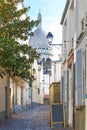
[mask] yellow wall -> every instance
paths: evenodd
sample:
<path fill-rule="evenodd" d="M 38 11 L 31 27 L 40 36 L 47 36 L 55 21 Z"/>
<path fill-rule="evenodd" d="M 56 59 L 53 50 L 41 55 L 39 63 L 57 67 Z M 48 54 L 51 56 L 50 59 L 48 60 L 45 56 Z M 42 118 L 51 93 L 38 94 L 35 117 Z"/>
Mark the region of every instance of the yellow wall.
<path fill-rule="evenodd" d="M 50 87 L 50 91 L 49 89 L 50 95 L 50 104 L 53 103 L 59 103 L 60 101 L 60 82 L 55 82 L 51 84 Z"/>
<path fill-rule="evenodd" d="M 76 111 L 75 126 L 75 130 L 85 130 L 85 107 L 82 108 L 78 109 Z"/>

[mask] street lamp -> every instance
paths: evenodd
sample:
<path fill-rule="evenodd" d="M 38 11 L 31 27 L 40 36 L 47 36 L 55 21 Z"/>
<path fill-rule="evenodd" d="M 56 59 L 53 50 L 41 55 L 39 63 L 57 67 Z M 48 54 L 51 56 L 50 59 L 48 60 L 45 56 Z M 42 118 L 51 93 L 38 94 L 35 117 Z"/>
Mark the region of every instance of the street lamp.
<path fill-rule="evenodd" d="M 49 32 L 46 37 L 48 41 L 48 44 L 51 45 L 53 40 L 53 34 L 50 32 Z"/>

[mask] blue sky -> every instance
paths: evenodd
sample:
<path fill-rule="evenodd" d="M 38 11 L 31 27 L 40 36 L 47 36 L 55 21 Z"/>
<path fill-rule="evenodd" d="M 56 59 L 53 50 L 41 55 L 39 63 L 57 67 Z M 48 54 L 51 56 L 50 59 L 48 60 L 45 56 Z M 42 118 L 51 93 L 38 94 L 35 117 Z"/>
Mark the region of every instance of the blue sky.
<path fill-rule="evenodd" d="M 63 11 L 65 6 L 66 0 L 24 0 L 24 5 L 26 6 L 30 6 L 30 9 L 28 13 L 31 19 L 32 19 L 36 20 L 39 12 L 39 8 L 41 10 L 42 20 L 42 27 L 46 34 L 49 32 L 53 32 L 52 33 L 54 36 L 53 43 L 56 44 L 61 43 L 62 41 L 62 31 L 60 23 Z"/>

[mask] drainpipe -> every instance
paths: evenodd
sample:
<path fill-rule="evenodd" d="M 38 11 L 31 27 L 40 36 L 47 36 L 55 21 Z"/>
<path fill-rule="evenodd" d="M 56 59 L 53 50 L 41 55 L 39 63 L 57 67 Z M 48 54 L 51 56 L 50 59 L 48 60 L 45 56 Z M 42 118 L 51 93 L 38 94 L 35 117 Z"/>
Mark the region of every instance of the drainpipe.
<path fill-rule="evenodd" d="M 13 84 L 13 113 L 15 113 L 14 102 L 14 81 Z"/>
<path fill-rule="evenodd" d="M 86 70 L 85 72 L 86 82 L 86 87 L 85 90 L 86 88 L 85 93 L 85 130 L 87 130 L 87 73 L 86 75 L 87 71 L 87 66 L 86 68 L 87 64 L 87 39 L 86 42 L 86 52 L 85 57 L 86 55 L 85 61 L 86 59 L 85 64 L 86 62 L 85 66 Z M 86 13 L 85 11 L 85 17 L 87 17 L 87 0 L 85 0 L 85 9 Z M 86 20 L 87 20 L 87 19 L 86 18 Z M 86 27 L 87 27 L 87 26 L 86 25 Z M 87 35 L 87 34 L 86 33 L 86 35 Z"/>
<path fill-rule="evenodd" d="M 86 78 L 86 82 L 85 95 L 85 130 L 87 130 L 87 75 L 85 74 Z M 86 73 L 87 71 L 87 66 L 86 68 L 87 64 L 87 44 L 86 47 L 86 59 L 85 57 L 86 61 L 86 67 L 85 65 L 86 69 Z"/>

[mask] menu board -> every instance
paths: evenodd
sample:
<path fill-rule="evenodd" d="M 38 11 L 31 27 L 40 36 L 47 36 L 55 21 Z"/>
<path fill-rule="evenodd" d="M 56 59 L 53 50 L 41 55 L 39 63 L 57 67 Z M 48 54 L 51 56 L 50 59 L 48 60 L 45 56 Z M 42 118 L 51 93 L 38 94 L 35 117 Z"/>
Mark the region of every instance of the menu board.
<path fill-rule="evenodd" d="M 62 103 L 57 103 L 59 104 L 55 103 L 57 104 L 51 104 L 50 109 L 51 114 L 50 112 L 51 122 L 51 127 L 55 128 L 58 127 L 65 127 L 65 122 L 64 111 L 64 107 Z"/>

